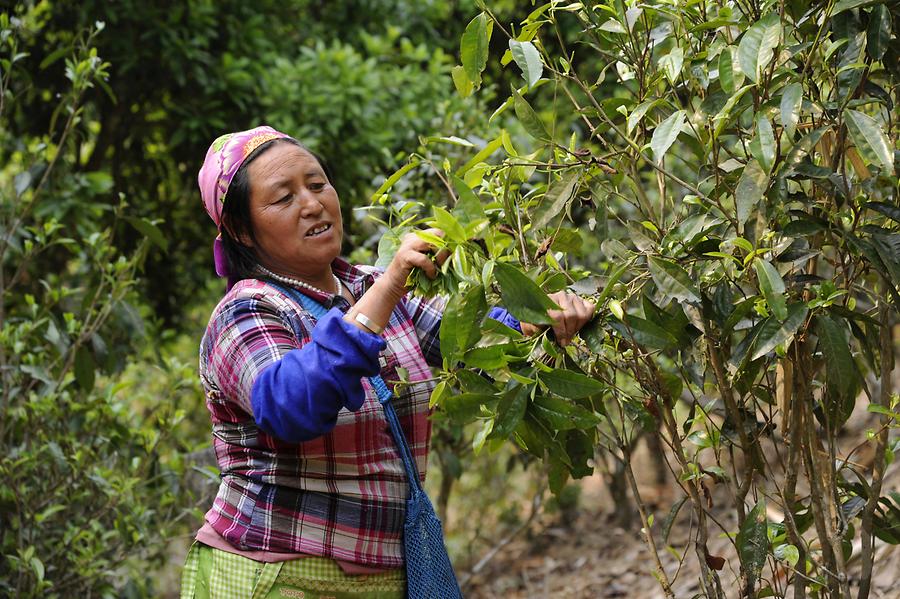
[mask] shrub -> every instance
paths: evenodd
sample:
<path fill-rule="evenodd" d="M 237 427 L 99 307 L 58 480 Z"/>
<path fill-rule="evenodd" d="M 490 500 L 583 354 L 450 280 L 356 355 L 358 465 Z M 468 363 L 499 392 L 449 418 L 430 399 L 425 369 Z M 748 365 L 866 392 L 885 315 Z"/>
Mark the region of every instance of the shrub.
<path fill-rule="evenodd" d="M 668 549 L 700 562 L 702 595 L 721 598 L 732 584 L 744 596 L 793 596 L 849 597 L 851 575 L 860 581 L 858 597 L 868 597 L 874 542 L 900 543 L 900 496 L 882 493 L 883 474 L 895 455 L 888 431 L 898 425 L 898 397 L 890 387 L 900 276 L 896 97 L 900 48 L 894 27 L 900 14 L 894 4 L 848 0 L 826 3 L 736 1 L 717 5 L 679 1 L 543 3 L 514 25 L 495 19 L 489 2 L 465 29 L 453 77 L 460 94 L 476 93 L 498 35 L 509 50 L 500 61 L 523 75 L 496 113 L 514 114 L 518 123 L 436 170 L 452 199 L 422 218 L 408 211 L 398 217 L 443 228 L 447 237 L 432 240 L 453 254 L 438 285 L 420 284 L 419 291 L 453 293 L 440 333 L 445 365 L 432 400 L 459 423 L 475 423 L 474 448 L 497 447 L 508 439 L 548 463 L 550 488 L 561 491 L 567 478 L 589 475 L 595 449 L 623 463 L 656 565 L 655 573 L 667 597 L 674 592 L 659 557 L 661 541 L 634 482 L 630 456 L 637 434 L 658 435 L 684 495 L 661 529 L 687 504 L 695 524 L 687 547 Z M 488 306 L 500 302 L 521 320 L 547 323 L 548 293 L 571 286 L 594 299 L 600 310 L 577 344 L 561 349 L 545 335 L 527 339 L 484 318 Z M 874 413 L 868 436 L 841 443 L 841 429 L 856 409 Z M 730 539 L 734 579 L 720 579 L 726 559 L 709 553 L 716 529 Z M 728 489 L 729 518 L 716 518 L 711 508 L 713 486 Z M 874 451 L 870 468 L 853 464 L 853 448 L 868 443 Z M 848 566 L 853 539 L 859 539 L 860 570 Z M 394 177 L 379 191 L 387 204 Z"/>
<path fill-rule="evenodd" d="M 38 136 L 23 131 L 20 101 L 28 89 L 28 77 L 21 71 L 23 40 L 33 36 L 42 19 L 40 7 L 0 15 L 0 207 L 0 419 L 0 560 L 0 595 L 21 597 L 124 596 L 149 592 L 145 560 L 159 559 L 163 548 L 159 540 L 184 510 L 178 495 L 179 475 L 163 457 L 169 433 L 183 416 L 175 401 L 161 402 L 144 411 L 135 410 L 132 391 L 114 382 L 143 333 L 143 322 L 130 295 L 152 240 L 162 247 L 166 244 L 154 223 L 134 217 L 123 196 L 111 201 L 111 181 L 105 173 L 78 171 L 84 148 L 96 143 L 95 126 L 83 100 L 104 84 L 109 66 L 93 47 L 103 23 L 74 37 L 70 49 L 53 58 L 64 61 L 69 88 L 56 103 L 47 133 Z M 125 254 L 115 245 L 123 227 L 133 227 L 147 237 L 133 252 Z"/>

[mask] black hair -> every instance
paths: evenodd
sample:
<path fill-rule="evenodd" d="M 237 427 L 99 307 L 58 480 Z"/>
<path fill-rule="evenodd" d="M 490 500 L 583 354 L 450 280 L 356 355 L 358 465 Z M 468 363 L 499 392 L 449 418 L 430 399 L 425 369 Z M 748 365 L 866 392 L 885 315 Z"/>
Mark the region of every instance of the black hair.
<path fill-rule="evenodd" d="M 234 176 L 228 188 L 222 210 L 221 238 L 231 277 L 237 280 L 255 278 L 259 275 L 258 267 L 260 263 L 255 248 L 244 244 L 240 239 L 249 238 L 256 245 L 256 238 L 251 219 L 250 208 L 251 183 L 249 173 L 249 165 L 269 148 L 278 143 L 289 143 L 297 146 L 310 153 L 320 164 L 329 182 L 333 184 L 333 178 L 327 163 L 318 155 L 293 138 L 279 138 L 262 143 L 245 159 Z"/>

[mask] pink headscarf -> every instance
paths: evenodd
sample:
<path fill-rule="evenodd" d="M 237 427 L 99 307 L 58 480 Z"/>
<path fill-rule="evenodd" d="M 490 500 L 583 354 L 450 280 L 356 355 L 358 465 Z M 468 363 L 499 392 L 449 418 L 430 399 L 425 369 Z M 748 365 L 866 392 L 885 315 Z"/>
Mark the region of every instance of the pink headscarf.
<path fill-rule="evenodd" d="M 227 192 L 233 178 L 240 167 L 249 155 L 262 144 L 272 140 L 291 137 L 268 126 L 260 126 L 248 130 L 231 133 L 218 137 L 210 146 L 198 175 L 198 181 L 204 206 L 220 233 L 223 207 Z M 219 234 L 214 241 L 214 257 L 216 273 L 221 277 L 229 277 L 228 290 L 234 285 Z"/>

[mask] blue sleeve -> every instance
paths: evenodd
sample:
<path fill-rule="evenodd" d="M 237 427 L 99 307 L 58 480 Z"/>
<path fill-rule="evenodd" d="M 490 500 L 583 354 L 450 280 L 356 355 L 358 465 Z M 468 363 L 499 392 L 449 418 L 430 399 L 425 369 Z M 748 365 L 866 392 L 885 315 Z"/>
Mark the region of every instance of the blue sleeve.
<path fill-rule="evenodd" d="M 306 441 L 329 432 L 335 427 L 338 412 L 344 407 L 352 411 L 358 410 L 366 400 L 361 378 L 377 375 L 380 371 L 378 356 L 387 344 L 381 337 L 365 332 L 345 321 L 340 310 L 333 308 L 318 321 L 311 334 L 311 340 L 301 348 L 292 350 L 260 373 L 252 385 L 251 398 L 254 417 L 258 426 L 264 431 L 280 439 L 290 442 Z"/>
<path fill-rule="evenodd" d="M 489 310 L 488 317 L 495 320 L 496 320 L 509 327 L 521 333 L 522 331 L 520 321 L 517 319 L 505 309 L 501 307 L 494 307 Z"/>

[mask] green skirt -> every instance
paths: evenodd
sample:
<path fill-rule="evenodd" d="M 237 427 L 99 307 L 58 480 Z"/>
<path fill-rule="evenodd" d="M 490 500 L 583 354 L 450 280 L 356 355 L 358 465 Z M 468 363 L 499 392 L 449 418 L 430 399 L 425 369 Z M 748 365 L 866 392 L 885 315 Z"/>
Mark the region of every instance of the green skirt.
<path fill-rule="evenodd" d="M 188 554 L 182 576 L 181 599 L 362 599 L 404 599 L 406 588 L 405 572 L 401 569 L 370 575 L 347 575 L 333 559 L 312 557 L 274 563 L 259 562 L 246 557 L 216 549 L 195 541 Z"/>

